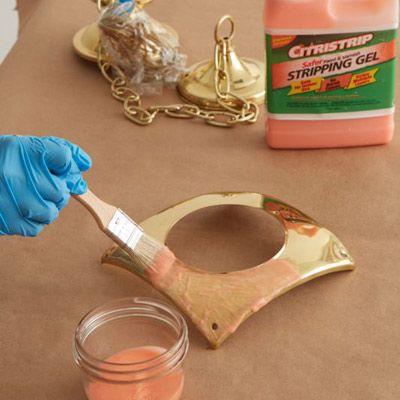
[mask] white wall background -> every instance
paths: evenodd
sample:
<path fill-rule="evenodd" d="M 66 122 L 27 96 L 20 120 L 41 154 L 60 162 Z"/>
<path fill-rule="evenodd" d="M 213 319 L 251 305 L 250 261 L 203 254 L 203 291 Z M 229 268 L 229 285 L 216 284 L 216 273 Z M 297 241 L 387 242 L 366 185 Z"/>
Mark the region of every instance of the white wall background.
<path fill-rule="evenodd" d="M 16 9 L 16 0 L 0 0 L 0 64 L 4 59 L 12 48 L 18 37 L 19 20 L 18 13 Z"/>

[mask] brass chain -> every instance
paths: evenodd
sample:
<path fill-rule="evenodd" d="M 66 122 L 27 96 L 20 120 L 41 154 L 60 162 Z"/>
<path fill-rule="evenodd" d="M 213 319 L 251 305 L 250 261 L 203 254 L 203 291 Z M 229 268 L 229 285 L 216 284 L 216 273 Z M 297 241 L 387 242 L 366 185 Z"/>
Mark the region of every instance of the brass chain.
<path fill-rule="evenodd" d="M 187 119 L 198 118 L 208 124 L 219 127 L 232 127 L 238 124 L 251 124 L 257 121 L 259 114 L 259 108 L 257 104 L 249 101 L 231 91 L 231 80 L 226 63 L 229 38 L 219 38 L 216 42 L 214 58 L 215 70 L 215 89 L 217 97 L 217 102 L 221 106 L 221 110 L 209 110 L 203 109 L 193 104 L 184 103 L 180 104 L 151 106 L 147 108 L 143 108 L 141 96 L 128 85 L 128 81 L 123 71 L 117 66 L 110 61 L 99 45 L 98 58 L 98 66 L 104 77 L 111 85 L 111 91 L 114 98 L 124 103 L 124 112 L 127 118 L 139 125 L 145 126 L 152 123 L 159 113 L 172 118 Z"/>

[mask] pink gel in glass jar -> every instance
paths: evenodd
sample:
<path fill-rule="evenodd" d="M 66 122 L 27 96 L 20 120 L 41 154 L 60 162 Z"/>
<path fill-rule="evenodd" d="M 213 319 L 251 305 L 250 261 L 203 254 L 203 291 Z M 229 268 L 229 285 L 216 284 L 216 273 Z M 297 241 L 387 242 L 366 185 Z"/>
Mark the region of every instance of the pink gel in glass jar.
<path fill-rule="evenodd" d="M 74 358 L 81 371 L 85 392 L 89 400 L 181 400 L 184 383 L 183 363 L 189 346 L 187 325 L 183 317 L 166 302 L 145 298 L 126 298 L 108 303 L 89 312 L 80 322 L 75 333 L 73 349 Z"/>

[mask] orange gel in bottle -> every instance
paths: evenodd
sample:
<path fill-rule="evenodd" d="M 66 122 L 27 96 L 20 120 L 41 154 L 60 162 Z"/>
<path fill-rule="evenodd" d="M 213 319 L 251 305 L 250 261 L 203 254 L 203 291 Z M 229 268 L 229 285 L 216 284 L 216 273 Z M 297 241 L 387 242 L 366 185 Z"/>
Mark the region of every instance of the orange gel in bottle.
<path fill-rule="evenodd" d="M 394 129 L 395 58 L 397 30 L 399 23 L 399 0 L 265 0 L 265 13 L 264 18 L 267 41 L 267 107 L 266 126 L 267 142 L 271 148 L 318 148 L 359 146 L 385 144 L 392 140 Z"/>
<path fill-rule="evenodd" d="M 183 392 L 184 382 L 183 362 L 188 350 L 188 336 L 186 323 L 181 315 L 167 303 L 157 300 L 142 298 L 129 298 L 111 302 L 88 313 L 80 322 L 75 333 L 73 353 L 75 361 L 80 368 L 84 389 L 88 400 L 180 400 Z"/>

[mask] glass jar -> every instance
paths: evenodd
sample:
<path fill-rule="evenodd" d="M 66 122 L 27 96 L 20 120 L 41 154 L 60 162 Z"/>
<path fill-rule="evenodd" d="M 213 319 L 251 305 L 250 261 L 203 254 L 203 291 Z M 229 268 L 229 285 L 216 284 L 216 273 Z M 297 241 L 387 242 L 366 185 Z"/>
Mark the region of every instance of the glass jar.
<path fill-rule="evenodd" d="M 89 400 L 179 400 L 182 394 L 184 381 L 183 364 L 189 346 L 187 325 L 181 314 L 163 301 L 145 298 L 127 298 L 110 302 L 91 311 L 81 319 L 75 332 L 73 348 L 74 359 L 81 370 L 85 392 Z"/>

